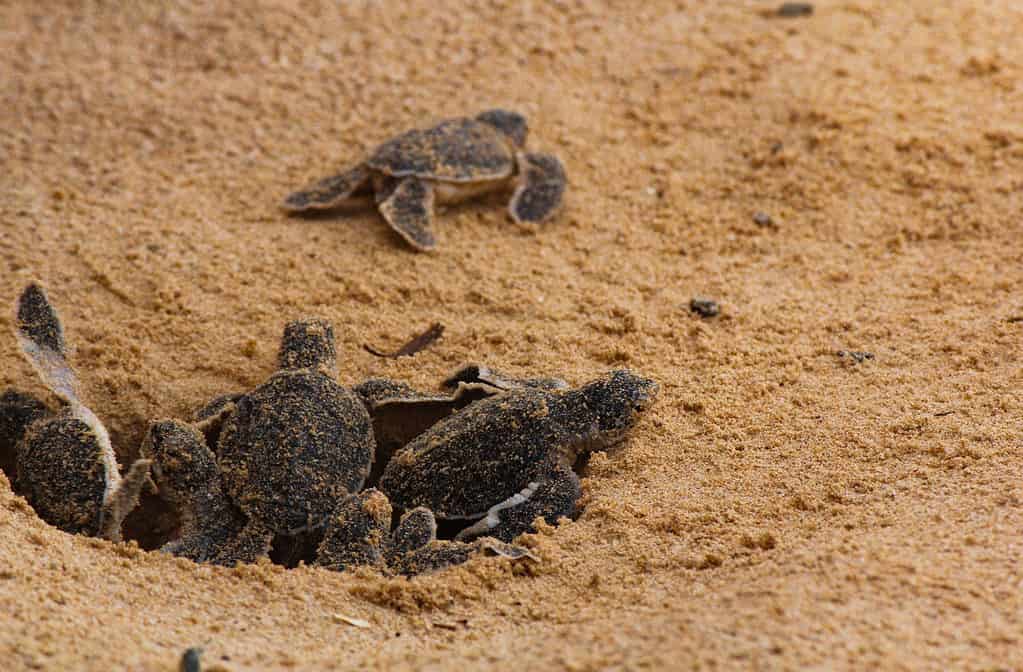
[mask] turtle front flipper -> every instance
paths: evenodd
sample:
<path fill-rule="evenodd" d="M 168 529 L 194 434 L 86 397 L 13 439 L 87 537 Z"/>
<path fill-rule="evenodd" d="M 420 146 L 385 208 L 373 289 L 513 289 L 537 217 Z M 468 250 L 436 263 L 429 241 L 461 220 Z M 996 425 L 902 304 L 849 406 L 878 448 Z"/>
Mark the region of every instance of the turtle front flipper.
<path fill-rule="evenodd" d="M 418 507 L 405 513 L 384 547 L 384 558 L 388 567 L 396 567 L 401 563 L 405 556 L 418 550 L 436 540 L 437 523 L 433 513 L 425 507 Z"/>
<path fill-rule="evenodd" d="M 553 155 L 533 153 L 520 153 L 517 157 L 519 183 L 509 204 L 509 211 L 513 219 L 518 223 L 539 224 L 552 216 L 561 203 L 567 182 L 565 171 L 559 159 Z"/>
<path fill-rule="evenodd" d="M 16 304 L 16 337 L 23 351 L 46 385 L 56 394 L 69 403 L 78 403 L 77 380 L 74 372 L 66 360 L 67 350 L 62 324 L 44 289 L 34 281 L 23 290 Z"/>
<path fill-rule="evenodd" d="M 288 212 L 303 212 L 313 210 L 323 210 L 338 207 L 360 195 L 368 196 L 369 184 L 372 173 L 364 163 L 346 171 L 320 180 L 302 190 L 294 192 L 285 198 L 281 207 Z"/>
<path fill-rule="evenodd" d="M 457 541 L 435 540 L 420 548 L 396 558 L 390 568 L 394 573 L 408 577 L 433 572 L 466 562 L 479 549 L 476 544 Z"/>
<path fill-rule="evenodd" d="M 388 224 L 412 246 L 421 251 L 431 250 L 437 245 L 431 230 L 432 226 L 435 196 L 432 185 L 414 176 L 401 179 L 391 188 L 386 187 L 378 193 L 378 209 Z"/>
<path fill-rule="evenodd" d="M 152 483 L 150 476 L 150 468 L 153 461 L 146 459 L 139 459 L 134 462 L 127 473 L 105 499 L 101 510 L 99 536 L 108 540 L 118 542 L 122 540 L 121 527 L 126 516 L 138 506 L 140 494 L 144 486 Z"/>
<path fill-rule="evenodd" d="M 337 571 L 343 571 L 359 566 L 381 566 L 383 562 L 383 546 L 390 527 L 392 509 L 387 497 L 375 489 L 369 489 L 346 499 L 339 505 L 329 520 L 323 540 L 317 550 L 316 564 Z"/>
<path fill-rule="evenodd" d="M 456 540 L 465 540 L 484 534 L 509 543 L 520 534 L 533 531 L 533 521 L 538 517 L 543 517 L 547 523 L 555 525 L 560 517 L 571 517 L 575 512 L 577 502 L 581 495 L 581 485 L 578 477 L 570 467 L 558 464 L 542 478 L 532 482 L 520 492 L 490 508 L 486 516 L 473 525 L 461 531 L 457 536 Z"/>

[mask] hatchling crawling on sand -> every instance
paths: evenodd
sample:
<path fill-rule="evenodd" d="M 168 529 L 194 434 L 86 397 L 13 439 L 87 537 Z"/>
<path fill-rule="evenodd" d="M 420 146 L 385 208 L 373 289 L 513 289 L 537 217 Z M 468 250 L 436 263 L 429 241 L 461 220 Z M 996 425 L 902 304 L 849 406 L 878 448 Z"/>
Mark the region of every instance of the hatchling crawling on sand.
<path fill-rule="evenodd" d="M 182 511 L 182 536 L 164 549 L 200 562 L 223 564 L 252 561 L 268 552 L 274 534 L 291 535 L 323 527 L 338 503 L 362 488 L 373 459 L 373 439 L 370 418 L 359 396 L 335 382 L 336 356 L 333 328 L 325 320 L 300 320 L 286 325 L 278 358 L 279 370 L 260 386 L 243 395 L 218 399 L 218 411 L 210 414 L 222 422 L 214 455 L 197 427 L 173 419 L 152 424 L 142 453 L 153 460 L 153 471 L 162 493 Z"/>
<path fill-rule="evenodd" d="M 506 542 L 531 529 L 533 521 L 540 516 L 553 525 L 560 517 L 573 515 L 580 495 L 580 481 L 572 468 L 578 457 L 592 451 L 609 448 L 622 441 L 641 413 L 655 401 L 659 385 L 627 370 L 615 370 L 575 389 L 562 388 L 559 381 L 517 381 L 492 374 L 489 385 L 476 372 L 474 385 L 489 387 L 490 395 L 448 415 L 408 442 L 388 462 L 377 487 L 397 506 L 407 511 L 423 506 L 439 519 L 463 521 L 468 525 L 455 538 L 464 541 L 484 534 Z M 401 397 L 376 400 L 378 407 L 394 403 L 417 403 L 413 397 L 407 401 Z M 447 384 L 461 387 L 467 384 L 465 376 L 454 376 Z"/>
<path fill-rule="evenodd" d="M 522 115 L 512 111 L 493 109 L 471 118 L 447 119 L 430 128 L 410 130 L 380 145 L 364 162 L 289 195 L 281 205 L 286 211 L 295 212 L 330 209 L 353 205 L 363 206 L 373 202 L 387 223 L 417 250 L 432 250 L 436 244 L 432 229 L 434 204 L 457 202 L 485 193 L 516 185 L 508 208 L 512 218 L 518 223 L 539 223 L 549 218 L 560 205 L 567 182 L 562 163 L 554 155 L 526 152 L 527 121 Z"/>
<path fill-rule="evenodd" d="M 25 425 L 7 428 L 19 437 L 16 446 L 16 486 L 41 518 L 60 530 L 120 541 L 123 518 L 137 505 L 141 489 L 147 483 L 150 463 L 145 459 L 136 461 L 125 476 L 121 476 L 107 430 L 95 414 L 80 400 L 77 376 L 67 360 L 68 349 L 59 317 L 41 286 L 32 282 L 21 294 L 16 305 L 15 332 L 22 350 L 45 384 L 66 405 L 58 414 L 49 414 L 41 402 L 21 393 L 7 392 L 0 399 L 0 415 L 16 423 L 20 419 Z"/>

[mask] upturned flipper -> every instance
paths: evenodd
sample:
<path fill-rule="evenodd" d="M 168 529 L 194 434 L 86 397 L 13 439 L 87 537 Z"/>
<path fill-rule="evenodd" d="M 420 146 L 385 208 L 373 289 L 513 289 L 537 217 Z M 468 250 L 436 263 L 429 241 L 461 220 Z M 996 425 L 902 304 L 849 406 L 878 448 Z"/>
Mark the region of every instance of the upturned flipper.
<path fill-rule="evenodd" d="M 103 504 L 101 511 L 99 537 L 118 542 L 122 540 L 121 529 L 122 524 L 127 515 L 138 506 L 140 494 L 144 486 L 151 483 L 150 474 L 151 461 L 147 459 L 139 459 L 134 462 L 127 473 L 120 481 L 116 488 L 110 491 Z"/>
<path fill-rule="evenodd" d="M 46 385 L 56 394 L 69 403 L 78 403 L 78 384 L 74 371 L 66 361 L 67 349 L 61 322 L 44 289 L 39 284 L 32 282 L 24 289 L 17 302 L 15 319 L 17 340 L 23 351 Z"/>
<path fill-rule="evenodd" d="M 520 153 L 517 157 L 519 176 L 519 184 L 509 204 L 509 211 L 513 219 L 519 223 L 539 224 L 552 216 L 560 204 L 567 184 L 567 178 L 563 167 L 558 158 L 550 154 Z"/>
<path fill-rule="evenodd" d="M 104 515 L 114 506 L 122 506 L 131 501 L 114 501 L 121 483 L 121 477 L 108 432 L 96 415 L 80 401 L 76 374 L 66 359 L 68 351 L 60 318 L 41 285 L 32 281 L 23 291 L 17 300 L 15 312 L 16 337 L 24 353 L 48 388 L 70 405 L 68 411 L 49 421 L 41 421 L 26 438 L 17 458 L 19 483 L 28 491 L 28 500 L 44 520 L 62 529 L 104 536 L 111 534 Z"/>
<path fill-rule="evenodd" d="M 431 250 L 437 245 L 431 230 L 434 206 L 434 191 L 432 185 L 415 177 L 407 177 L 399 180 L 390 188 L 384 188 L 378 192 L 378 209 L 389 225 L 411 245 L 421 251 Z"/>
<path fill-rule="evenodd" d="M 371 172 L 363 163 L 353 168 L 341 173 L 320 180 L 304 189 L 293 193 L 286 197 L 281 206 L 284 210 L 291 212 L 302 212 L 312 210 L 323 210 L 337 207 L 368 190 Z"/>

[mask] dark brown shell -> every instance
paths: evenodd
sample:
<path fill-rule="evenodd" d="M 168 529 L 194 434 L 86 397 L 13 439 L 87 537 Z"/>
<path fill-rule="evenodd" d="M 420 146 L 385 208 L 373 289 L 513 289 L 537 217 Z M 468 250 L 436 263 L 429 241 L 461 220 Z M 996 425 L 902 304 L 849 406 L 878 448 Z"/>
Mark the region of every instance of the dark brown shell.
<path fill-rule="evenodd" d="M 43 520 L 66 532 L 94 536 L 100 532 L 100 520 L 107 480 L 101 447 L 93 430 L 84 422 L 68 414 L 63 414 L 52 419 L 39 421 L 32 425 L 20 446 L 17 458 L 18 483 L 25 497 Z"/>
<path fill-rule="evenodd" d="M 381 145 L 366 162 L 368 166 L 385 174 L 397 177 L 411 176 L 453 182 L 469 182 L 501 179 L 511 176 L 516 169 L 515 160 L 504 137 L 493 127 L 473 119 L 458 118 L 445 121 L 431 128 L 412 130 L 397 136 Z"/>
<path fill-rule="evenodd" d="M 321 373 L 309 370 L 280 371 L 261 386 L 238 400 L 235 411 L 225 423 L 220 437 L 218 452 L 224 490 L 242 511 L 275 532 L 289 534 L 323 525 L 338 503 L 362 487 L 372 462 L 374 441 L 368 413 L 358 397 Z"/>
<path fill-rule="evenodd" d="M 17 448 L 31 424 L 45 416 L 48 411 L 44 403 L 33 396 L 13 389 L 7 389 L 0 397 L 0 468 L 12 483 L 16 480 L 16 460 Z"/>

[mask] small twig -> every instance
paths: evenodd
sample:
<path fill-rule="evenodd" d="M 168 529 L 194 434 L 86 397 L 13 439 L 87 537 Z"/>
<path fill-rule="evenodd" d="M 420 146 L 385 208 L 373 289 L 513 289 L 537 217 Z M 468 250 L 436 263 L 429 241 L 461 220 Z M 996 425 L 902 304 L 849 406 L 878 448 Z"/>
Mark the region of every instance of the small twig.
<path fill-rule="evenodd" d="M 386 358 L 396 358 L 404 356 L 411 356 L 424 349 L 440 338 L 444 330 L 444 326 L 439 323 L 434 323 L 427 330 L 416 336 L 396 351 L 389 353 L 378 350 L 367 344 L 363 346 L 366 351 L 376 356 Z"/>

